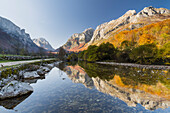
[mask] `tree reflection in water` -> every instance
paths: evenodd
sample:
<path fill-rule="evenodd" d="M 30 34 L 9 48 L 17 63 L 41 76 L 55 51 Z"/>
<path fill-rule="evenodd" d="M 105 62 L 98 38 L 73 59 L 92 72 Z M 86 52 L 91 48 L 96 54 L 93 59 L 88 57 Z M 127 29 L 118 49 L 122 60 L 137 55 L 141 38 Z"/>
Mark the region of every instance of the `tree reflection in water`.
<path fill-rule="evenodd" d="M 158 70 L 144 69 L 131 67 L 119 66 L 104 65 L 93 63 L 80 62 L 76 65 L 72 66 L 73 65 L 67 66 L 63 69 L 67 74 L 70 79 L 75 83 L 81 83 L 85 85 L 86 87 L 90 88 L 97 87 L 95 88 L 101 92 L 108 94 L 112 96 L 117 97 L 125 102 L 130 106 L 137 106 L 135 105 L 140 104 L 143 106 L 147 109 L 154 110 L 158 108 L 168 108 L 170 104 L 170 82 L 169 78 L 170 72 L 169 70 Z"/>

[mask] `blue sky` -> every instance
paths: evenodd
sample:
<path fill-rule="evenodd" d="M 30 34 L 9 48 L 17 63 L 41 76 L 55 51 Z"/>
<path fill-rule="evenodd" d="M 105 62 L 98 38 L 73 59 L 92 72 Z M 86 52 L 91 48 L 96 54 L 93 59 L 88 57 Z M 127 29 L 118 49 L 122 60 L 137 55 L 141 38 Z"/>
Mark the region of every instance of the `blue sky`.
<path fill-rule="evenodd" d="M 47 39 L 55 49 L 65 43 L 72 34 L 81 32 L 85 29 L 91 27 L 95 29 L 97 26 L 105 22 L 112 21 L 110 20 L 116 19 L 122 15 L 128 10 L 133 9 L 138 12 L 145 7 L 152 6 L 157 8 L 162 7 L 170 9 L 170 0 L 0 0 L 0 16 L 4 17 L 10 20 L 20 27 L 27 30 L 25 31 L 30 34 L 32 38 L 36 38 L 43 37 Z"/>

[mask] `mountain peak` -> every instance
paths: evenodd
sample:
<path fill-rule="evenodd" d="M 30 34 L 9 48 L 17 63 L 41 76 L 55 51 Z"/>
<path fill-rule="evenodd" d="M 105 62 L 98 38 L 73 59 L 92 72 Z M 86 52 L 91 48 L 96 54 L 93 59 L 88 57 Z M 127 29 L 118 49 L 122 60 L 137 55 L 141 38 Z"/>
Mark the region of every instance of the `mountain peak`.
<path fill-rule="evenodd" d="M 82 33 L 76 33 L 71 36 L 66 43 L 62 46 L 65 50 L 70 51 L 76 51 L 83 47 L 84 47 L 85 44 L 90 41 L 93 35 L 94 31 L 95 30 L 91 28 L 87 28 L 89 29 L 85 29 Z"/>
<path fill-rule="evenodd" d="M 155 8 L 151 6 L 147 7 L 144 8 L 144 9 L 137 13 L 136 12 L 135 10 L 129 10 L 123 15 L 117 19 L 112 20 L 109 22 L 107 22 L 98 26 L 97 27 L 91 40 L 87 45 L 88 46 L 92 44 L 94 44 L 98 45 L 104 41 L 100 41 L 104 39 L 106 40 L 113 34 L 117 32 L 119 32 L 125 30 L 129 30 L 139 28 L 145 25 L 150 24 L 156 22 L 162 21 L 168 18 L 169 18 L 170 14 L 170 10 L 165 8 Z"/>
<path fill-rule="evenodd" d="M 93 33 L 94 29 L 90 27 L 90 28 L 85 29 L 83 32 L 84 33 L 90 31 L 92 31 Z"/>
<path fill-rule="evenodd" d="M 38 38 L 39 40 L 46 41 L 46 39 L 42 37 Z"/>
<path fill-rule="evenodd" d="M 169 10 L 165 8 L 155 8 L 151 6 L 147 7 L 144 8 L 144 9 L 137 13 L 135 10 L 129 10 L 123 15 L 117 19 L 111 20 L 110 22 L 106 22 L 96 27 L 95 31 L 91 28 L 86 29 L 81 33 L 76 33 L 71 36 L 68 40 L 62 47 L 68 51 L 80 51 L 86 49 L 87 49 L 88 46 L 93 45 L 99 45 L 109 39 L 109 37 L 113 37 L 115 34 L 125 30 L 131 30 L 143 27 L 144 26 L 153 23 L 162 21 L 169 18 L 170 16 L 170 10 Z"/>
<path fill-rule="evenodd" d="M 1 35 L 0 40 L 0 49 L 4 49 L 6 51 L 10 50 L 10 53 L 16 53 L 17 49 L 16 48 L 17 45 L 17 48 L 23 48 L 24 50 L 30 52 L 28 53 L 35 52 L 39 51 L 39 47 L 35 45 L 31 39 L 29 34 L 25 32 L 25 29 L 22 29 L 16 25 L 11 21 L 7 19 L 0 16 L 0 37 Z M 19 54 L 18 52 L 17 54 Z"/>
<path fill-rule="evenodd" d="M 36 45 L 45 49 L 49 51 L 54 51 L 54 47 L 53 49 L 52 47 L 46 39 L 42 37 L 35 39 L 33 39 L 33 41 Z"/>
<path fill-rule="evenodd" d="M 137 14 L 135 10 L 128 10 L 123 16 L 125 15 L 130 16 L 136 15 Z"/>
<path fill-rule="evenodd" d="M 157 14 L 169 14 L 170 12 L 170 10 L 165 8 L 155 8 L 151 6 L 147 7 L 146 7 L 137 14 L 138 16 L 142 16 L 146 17 L 151 16 Z"/>

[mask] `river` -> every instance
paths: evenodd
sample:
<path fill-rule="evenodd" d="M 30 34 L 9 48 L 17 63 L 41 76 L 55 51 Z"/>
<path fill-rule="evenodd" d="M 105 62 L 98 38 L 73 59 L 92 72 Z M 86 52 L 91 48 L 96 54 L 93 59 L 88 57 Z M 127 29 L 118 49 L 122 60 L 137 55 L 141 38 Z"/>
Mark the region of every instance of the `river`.
<path fill-rule="evenodd" d="M 106 65 L 91 63 L 79 62 L 81 63 L 67 64 L 62 63 L 57 67 L 53 68 L 43 79 L 28 80 L 23 82 L 29 82 L 34 90 L 32 94 L 26 95 L 18 98 L 0 101 L 0 113 L 38 113 L 84 113 L 82 112 L 89 113 L 144 113 L 142 112 L 166 113 L 170 112 L 170 70 L 159 70 L 143 69 L 134 67 L 116 66 Z"/>

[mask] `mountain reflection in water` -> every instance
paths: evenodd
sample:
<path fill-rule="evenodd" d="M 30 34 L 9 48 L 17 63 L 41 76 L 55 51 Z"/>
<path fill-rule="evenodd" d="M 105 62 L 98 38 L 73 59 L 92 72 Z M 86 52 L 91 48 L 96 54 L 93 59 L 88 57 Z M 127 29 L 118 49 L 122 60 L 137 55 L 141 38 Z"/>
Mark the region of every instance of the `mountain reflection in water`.
<path fill-rule="evenodd" d="M 170 108 L 170 74 L 170 70 L 156 70 L 142 69 L 123 66 L 116 66 L 97 64 L 93 63 L 79 62 L 80 63 L 71 64 L 59 63 L 61 64 L 54 68 L 43 78 L 38 79 L 22 80 L 24 82 L 30 83 L 34 90 L 34 91 L 31 95 L 27 95 L 17 98 L 0 101 L 0 113 L 18 112 L 21 113 L 46 113 L 50 112 L 59 113 L 66 112 L 70 113 L 85 112 L 110 113 L 118 113 L 123 112 L 128 113 L 149 112 L 169 112 Z"/>
<path fill-rule="evenodd" d="M 134 108 L 137 104 L 141 104 L 145 109 L 154 110 L 159 108 L 163 108 L 164 109 L 169 107 L 170 105 L 170 82 L 169 78 L 168 78 L 170 74 L 169 70 L 156 70 L 142 69 L 129 67 L 121 66 L 116 66 L 104 65 L 92 63 L 79 62 L 79 64 L 72 66 L 67 66 L 63 69 L 67 74 L 70 79 L 75 83 L 80 83 L 84 84 L 85 87 L 90 88 L 90 89 L 94 87 L 99 91 L 112 96 L 117 97 L 125 102 L 130 106 L 134 106 Z"/>

